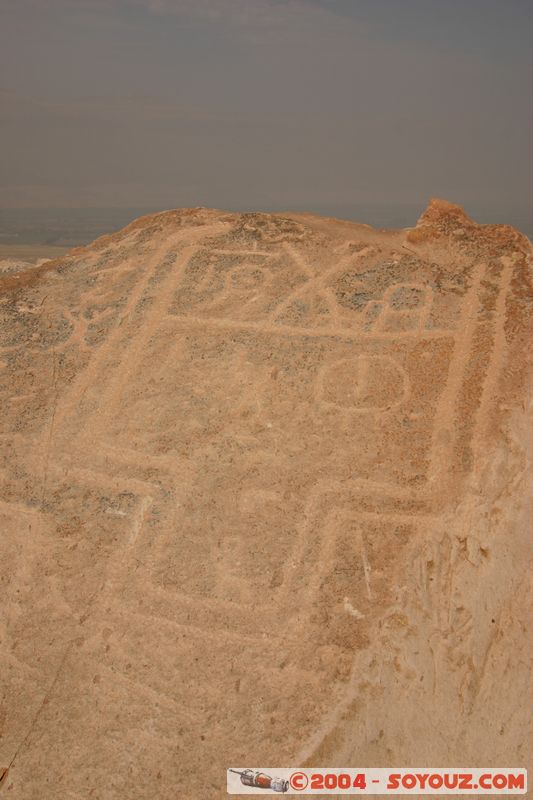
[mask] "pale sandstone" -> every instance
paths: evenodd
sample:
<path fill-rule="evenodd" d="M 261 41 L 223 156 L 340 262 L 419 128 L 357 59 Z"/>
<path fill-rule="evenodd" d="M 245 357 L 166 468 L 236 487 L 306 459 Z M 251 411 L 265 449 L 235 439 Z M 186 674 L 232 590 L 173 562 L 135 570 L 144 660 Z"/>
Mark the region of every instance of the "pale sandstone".
<path fill-rule="evenodd" d="M 527 239 L 508 226 L 477 226 L 457 206 L 433 200 L 414 230 L 388 231 L 307 215 L 230 214 L 200 208 L 149 216 L 60 260 L 0 275 L 0 375 L 1 675 L 0 768 L 10 767 L 0 790 L 11 800 L 176 800 L 224 798 L 227 766 L 526 766 L 531 747 L 531 608 L 532 588 L 529 354 L 531 347 L 531 247 Z"/>

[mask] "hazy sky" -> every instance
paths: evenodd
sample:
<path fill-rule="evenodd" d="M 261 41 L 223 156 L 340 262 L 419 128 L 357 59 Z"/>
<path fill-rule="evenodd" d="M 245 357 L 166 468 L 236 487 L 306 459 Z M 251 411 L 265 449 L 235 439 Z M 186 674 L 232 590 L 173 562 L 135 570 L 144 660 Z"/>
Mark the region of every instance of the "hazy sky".
<path fill-rule="evenodd" d="M 305 208 L 340 212 L 356 203 L 424 203 L 432 195 L 473 206 L 531 208 L 533 119 L 531 96 L 533 0 L 0 0 L 1 206 L 211 206 L 231 208 Z"/>

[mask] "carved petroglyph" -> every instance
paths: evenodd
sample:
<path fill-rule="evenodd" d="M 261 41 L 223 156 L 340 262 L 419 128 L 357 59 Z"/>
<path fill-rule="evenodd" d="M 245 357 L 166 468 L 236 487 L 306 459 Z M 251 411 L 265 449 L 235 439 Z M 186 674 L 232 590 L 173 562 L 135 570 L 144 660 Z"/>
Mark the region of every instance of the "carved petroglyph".
<path fill-rule="evenodd" d="M 322 404 L 337 406 L 355 412 L 385 412 L 400 405 L 409 395 L 409 381 L 404 369 L 389 356 L 373 356 L 362 355 L 349 359 L 345 359 L 322 368 L 317 380 L 317 392 L 319 400 Z"/>
<path fill-rule="evenodd" d="M 431 310 L 432 300 L 432 294 L 431 287 L 418 284 L 408 284 L 404 283 L 390 285 L 385 292 L 380 307 L 380 311 L 374 323 L 372 330 L 376 331 L 383 330 L 396 331 L 411 330 L 421 334 L 425 331 Z"/>
<path fill-rule="evenodd" d="M 499 532 L 514 530 L 505 492 L 518 493 L 524 479 L 519 443 L 512 469 L 504 455 L 496 462 L 493 495 L 480 470 L 503 429 L 510 442 L 512 417 L 499 408 L 521 409 L 525 390 L 517 377 L 524 351 L 526 245 L 516 234 L 466 227 L 466 240 L 443 233 L 440 245 L 406 243 L 406 234 L 299 216 L 228 215 L 199 209 L 158 215 L 67 259 L 22 292 L 0 294 L 2 432 L 0 436 L 2 550 L 9 604 L 2 620 L 4 693 L 13 697 L 0 747 L 0 764 L 14 764 L 13 798 L 38 797 L 44 758 L 55 796 L 67 782 L 74 796 L 86 797 L 88 786 L 109 786 L 107 751 L 99 743 L 113 740 L 147 775 L 155 762 L 184 798 L 217 797 L 217 775 L 227 762 L 288 763 L 298 758 L 337 764 L 341 756 L 414 763 L 414 739 L 431 742 L 426 761 L 457 763 L 453 742 L 467 736 L 462 715 L 481 714 L 495 674 L 508 675 L 492 663 L 501 651 L 495 631 L 515 601 L 511 586 L 523 586 L 513 535 L 498 550 Z M 111 758 L 120 796 L 141 796 L 142 776 Z M 442 698 L 448 698 L 455 727 L 440 718 L 441 738 L 427 724 Z M 389 714 L 388 697 L 405 710 L 405 727 Z M 482 762 L 486 751 L 479 745 L 471 760 Z M 200 768 L 209 783 L 195 783 Z M 175 763 L 191 765 L 185 775 Z"/>

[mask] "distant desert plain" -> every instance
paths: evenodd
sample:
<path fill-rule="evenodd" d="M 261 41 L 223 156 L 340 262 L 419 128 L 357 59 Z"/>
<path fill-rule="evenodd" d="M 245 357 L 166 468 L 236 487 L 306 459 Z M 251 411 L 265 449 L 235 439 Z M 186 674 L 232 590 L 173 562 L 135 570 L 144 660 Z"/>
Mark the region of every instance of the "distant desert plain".
<path fill-rule="evenodd" d="M 0 244 L 0 275 L 7 272 L 24 269 L 33 265 L 39 265 L 45 261 L 61 258 L 68 252 L 69 248 L 34 244 Z"/>
<path fill-rule="evenodd" d="M 530 767 L 533 565 L 531 522 L 533 517 L 531 379 L 532 330 L 531 243 L 510 225 L 477 225 L 457 206 L 435 199 L 412 229 L 388 230 L 306 214 L 238 214 L 199 208 L 165 212 L 139 219 L 117 233 L 65 253 L 0 253 L 0 388 L 2 403 L 0 442 L 0 770 L 2 795 L 12 800 L 217 800 L 226 797 L 226 768 L 235 765 Z"/>

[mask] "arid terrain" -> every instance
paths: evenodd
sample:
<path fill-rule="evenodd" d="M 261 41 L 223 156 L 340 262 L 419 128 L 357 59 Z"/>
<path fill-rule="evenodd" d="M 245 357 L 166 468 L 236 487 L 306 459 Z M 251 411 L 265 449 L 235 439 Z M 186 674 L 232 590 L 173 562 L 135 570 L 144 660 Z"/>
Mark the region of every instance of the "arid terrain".
<path fill-rule="evenodd" d="M 390 231 L 309 215 L 234 214 L 204 209 L 177 210 L 141 218 L 121 231 L 55 260 L 0 272 L 0 556 L 0 753 L 1 795 L 13 800 L 215 800 L 226 797 L 226 767 L 239 765 L 531 767 L 533 515 L 530 355 L 532 348 L 531 244 L 511 226 L 475 225 L 458 206 L 433 200 L 414 229 Z"/>
<path fill-rule="evenodd" d="M 0 243 L 0 274 L 9 267 L 9 262 L 15 262 L 33 264 L 38 264 L 44 260 L 57 259 L 63 257 L 69 250 L 64 247 L 34 244 L 23 245 L 21 244 L 13 244 L 9 245 Z"/>

